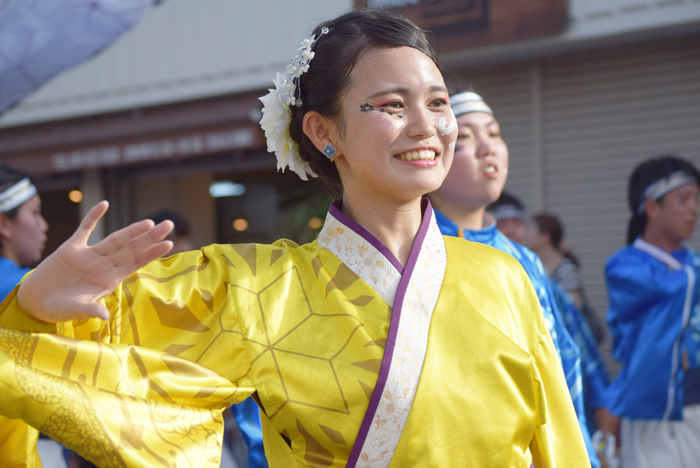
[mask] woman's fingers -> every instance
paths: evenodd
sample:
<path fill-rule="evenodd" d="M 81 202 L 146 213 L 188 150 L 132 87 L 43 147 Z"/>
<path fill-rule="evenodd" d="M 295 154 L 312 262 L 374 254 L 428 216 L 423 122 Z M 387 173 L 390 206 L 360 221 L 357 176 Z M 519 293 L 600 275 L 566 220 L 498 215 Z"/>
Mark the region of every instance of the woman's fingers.
<path fill-rule="evenodd" d="M 92 318 L 99 318 L 102 320 L 107 320 L 111 317 L 109 311 L 101 301 L 84 304 L 79 304 L 74 307 L 72 311 L 71 318 L 73 320 L 78 320 Z"/>
<path fill-rule="evenodd" d="M 104 239 L 93 246 L 94 251 L 101 255 L 107 255 L 119 249 L 137 237 L 153 229 L 154 225 L 153 221 L 146 219 L 128 226 L 111 234 Z"/>
<path fill-rule="evenodd" d="M 88 239 L 99 221 L 108 209 L 109 205 L 108 201 L 102 201 L 93 207 L 83 219 L 78 228 L 73 235 L 72 238 L 83 244 L 87 244 Z"/>
<path fill-rule="evenodd" d="M 129 261 L 118 266 L 118 273 L 121 278 L 125 278 L 129 276 L 139 269 L 150 263 L 150 262 L 159 258 L 165 255 L 173 248 L 173 241 L 163 241 L 151 246 Z"/>
<path fill-rule="evenodd" d="M 116 268 L 125 263 L 129 263 L 144 251 L 153 245 L 161 241 L 169 234 L 173 227 L 172 221 L 165 221 L 146 232 L 133 239 L 109 255 L 110 260 Z"/>

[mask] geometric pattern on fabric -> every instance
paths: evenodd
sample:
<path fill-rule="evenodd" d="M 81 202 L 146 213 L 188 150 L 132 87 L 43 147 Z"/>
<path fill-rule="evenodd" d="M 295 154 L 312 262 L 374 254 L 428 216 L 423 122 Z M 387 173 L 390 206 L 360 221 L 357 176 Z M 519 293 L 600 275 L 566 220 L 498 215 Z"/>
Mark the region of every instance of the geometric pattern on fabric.
<path fill-rule="evenodd" d="M 215 442 L 222 429 L 221 411 L 205 406 L 219 406 L 233 394 L 230 384 L 226 388 L 222 379 L 210 371 L 205 378 L 194 379 L 190 395 L 213 384 L 219 390 L 201 398 L 202 408 L 157 400 L 154 394 L 144 401 L 142 397 L 144 388 L 159 389 L 171 378 L 158 371 L 157 364 L 161 361 L 159 353 L 141 352 L 132 347 L 121 347 L 110 352 L 108 346 L 92 342 L 83 342 L 60 336 L 13 331 L 0 327 L 0 348 L 13 356 L 14 374 L 20 389 L 36 404 L 36 414 L 25 415 L 43 432 L 60 442 L 79 451 L 84 457 L 104 467 L 149 466 L 132 462 L 132 457 L 124 449 L 148 452 L 150 466 L 214 466 L 220 462 L 220 446 Z M 140 441 L 140 436 L 145 430 L 158 436 L 165 447 L 172 447 L 161 455 Z M 135 369 L 148 369 L 147 379 L 132 380 Z M 90 353 L 94 359 L 81 359 L 78 364 L 74 358 L 78 352 L 82 357 Z M 86 381 L 95 381 L 96 385 L 86 385 Z M 164 392 L 162 399 L 168 398 L 168 393 Z M 110 418 L 104 419 L 106 412 L 110 413 Z M 49 363 L 47 356 L 55 358 Z M 65 378 L 73 373 L 73 378 Z"/>
<path fill-rule="evenodd" d="M 301 246 L 283 240 L 271 245 L 210 246 L 150 263 L 103 300 L 112 315 L 108 322 L 95 319 L 51 325 L 35 323 L 19 308 L 14 295 L 0 305 L 0 380 L 0 395 L 18 404 L 0 406 L 0 414 L 46 428 L 101 466 L 157 467 L 162 466 L 213 467 L 220 463 L 222 428 L 221 409 L 253 395 L 262 408 L 263 437 L 270 467 L 343 467 L 347 463 L 371 401 L 389 340 L 391 308 L 382 296 L 328 250 L 314 242 Z M 430 327 L 431 338 L 421 381 L 393 461 L 396 466 L 448 466 L 455 457 L 481 465 L 507 466 L 506 460 L 526 461 L 528 447 L 545 468 L 555 467 L 551 459 L 576 468 L 584 466 L 565 384 L 535 300 L 511 258 L 454 239 L 449 256 L 453 264 L 448 288 L 442 288 Z M 81 427 L 103 433 L 104 439 L 91 434 L 95 449 L 81 441 Z M 414 312 L 403 303 L 403 313 Z M 462 431 L 460 421 L 471 421 Z"/>

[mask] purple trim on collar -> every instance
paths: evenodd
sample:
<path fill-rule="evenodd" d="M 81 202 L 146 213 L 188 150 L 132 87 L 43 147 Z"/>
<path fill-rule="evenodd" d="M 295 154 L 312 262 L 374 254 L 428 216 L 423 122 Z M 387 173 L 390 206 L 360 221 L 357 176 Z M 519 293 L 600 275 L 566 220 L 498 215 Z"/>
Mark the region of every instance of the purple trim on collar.
<path fill-rule="evenodd" d="M 351 229 L 378 250 L 396 269 L 402 275 L 404 268 L 398 260 L 389 249 L 385 246 L 372 234 L 355 221 L 351 219 L 342 212 L 342 200 L 340 199 L 333 202 L 330 206 L 329 213 L 339 221 Z"/>
<path fill-rule="evenodd" d="M 428 199 L 424 198 L 422 202 L 423 219 L 410 253 L 396 292 L 389 331 L 385 350 L 378 378 L 362 423 L 345 468 L 354 468 L 361 453 L 363 446 L 372 423 L 380 400 L 384 391 L 392 361 L 405 295 L 419 256 L 428 233 L 433 214 L 432 208 Z"/>

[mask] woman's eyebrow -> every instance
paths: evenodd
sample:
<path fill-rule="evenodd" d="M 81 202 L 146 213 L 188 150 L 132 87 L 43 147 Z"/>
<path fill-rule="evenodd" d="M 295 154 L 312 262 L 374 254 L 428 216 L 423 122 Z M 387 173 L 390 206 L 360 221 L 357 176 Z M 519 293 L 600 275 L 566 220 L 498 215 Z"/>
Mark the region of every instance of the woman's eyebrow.
<path fill-rule="evenodd" d="M 367 98 L 370 99 L 376 98 L 388 94 L 398 94 L 405 95 L 410 93 L 409 89 L 405 87 L 397 86 L 386 88 L 374 93 Z"/>
<path fill-rule="evenodd" d="M 459 123 L 458 126 L 461 127 L 467 127 L 471 129 L 472 129 L 481 125 L 474 123 L 466 122 L 464 123 Z M 499 123 L 494 119 L 482 125 L 485 127 L 488 127 L 493 125 L 497 125 Z"/>
<path fill-rule="evenodd" d="M 405 95 L 410 93 L 410 89 L 405 87 L 399 86 L 395 86 L 386 88 L 372 94 L 366 99 L 373 99 L 388 94 L 396 94 Z M 433 85 L 427 90 L 430 94 L 434 93 L 438 93 L 442 92 L 447 93 L 448 91 L 446 87 L 441 85 Z"/>

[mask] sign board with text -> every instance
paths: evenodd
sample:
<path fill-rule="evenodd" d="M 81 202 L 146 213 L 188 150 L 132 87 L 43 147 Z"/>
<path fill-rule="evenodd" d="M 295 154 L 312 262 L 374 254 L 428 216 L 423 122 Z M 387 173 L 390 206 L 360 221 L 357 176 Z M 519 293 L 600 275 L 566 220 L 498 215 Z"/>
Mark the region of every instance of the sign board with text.
<path fill-rule="evenodd" d="M 560 34 L 567 24 L 568 12 L 568 0 L 356 0 L 356 8 L 385 8 L 407 17 L 423 28 L 430 29 L 435 39 L 438 52 L 444 52 L 502 44 Z"/>
<path fill-rule="evenodd" d="M 42 151 L 14 156 L 10 155 L 3 157 L 3 162 L 30 171 L 34 174 L 61 173 L 96 168 L 101 168 L 158 162 L 172 161 L 176 159 L 209 156 L 239 150 L 263 147 L 262 134 L 256 126 L 244 125 L 240 127 L 215 129 L 203 132 L 190 132 L 156 138 L 148 138 L 137 140 L 107 143 L 102 145 L 85 146 L 57 151 Z"/>

